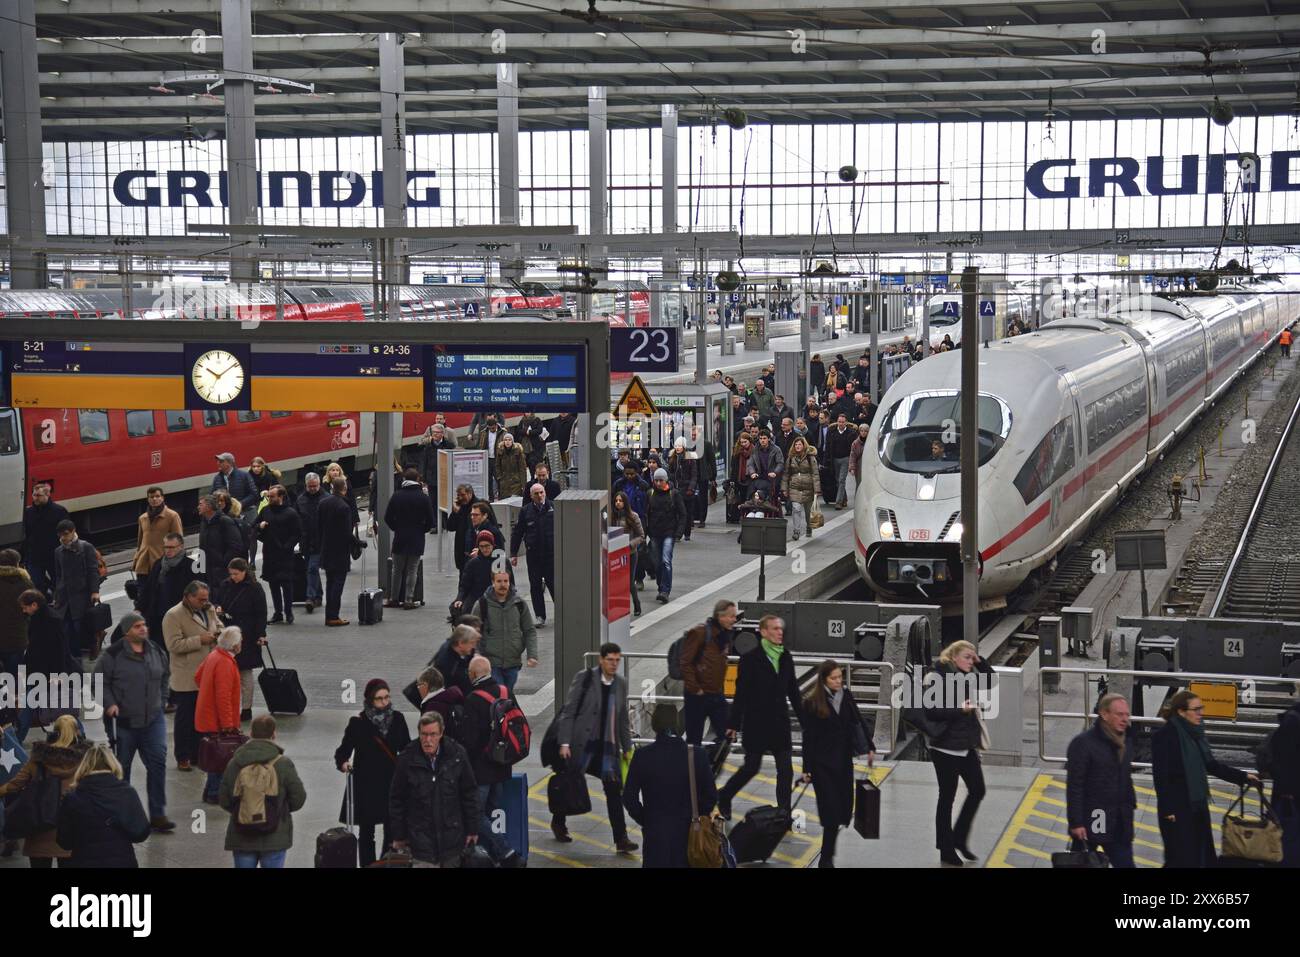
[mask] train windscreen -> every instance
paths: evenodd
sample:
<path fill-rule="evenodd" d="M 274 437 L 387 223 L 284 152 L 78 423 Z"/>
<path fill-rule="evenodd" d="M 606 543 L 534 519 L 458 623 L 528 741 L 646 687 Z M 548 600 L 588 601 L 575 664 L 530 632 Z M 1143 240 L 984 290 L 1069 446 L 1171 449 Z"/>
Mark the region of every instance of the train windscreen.
<path fill-rule="evenodd" d="M 960 392 L 954 390 L 916 393 L 901 398 L 886 413 L 879 430 L 879 455 L 886 466 L 896 471 L 924 474 L 958 472 L 961 426 Z M 978 462 L 981 466 L 987 463 L 1005 443 L 1011 428 L 1011 410 L 1001 399 L 982 393 L 979 398 Z"/>

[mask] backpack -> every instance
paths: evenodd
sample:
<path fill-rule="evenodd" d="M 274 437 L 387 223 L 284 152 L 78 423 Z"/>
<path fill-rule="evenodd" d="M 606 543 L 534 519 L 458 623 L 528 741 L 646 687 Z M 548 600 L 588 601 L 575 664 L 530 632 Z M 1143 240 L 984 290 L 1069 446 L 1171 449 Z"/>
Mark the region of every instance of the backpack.
<path fill-rule="evenodd" d="M 680 681 L 684 680 L 681 663 L 682 651 L 690 632 L 686 632 L 669 646 L 667 653 L 668 657 L 667 666 L 668 676 L 672 679 Z M 705 638 L 701 645 L 699 650 L 692 663 L 693 667 L 698 665 L 704 653 L 709 637 L 706 626 Z"/>
<path fill-rule="evenodd" d="M 531 731 L 525 715 L 504 687 L 499 687 L 499 697 L 493 698 L 490 692 L 482 689 L 475 691 L 475 695 L 489 701 L 489 735 L 483 752 L 489 761 L 504 766 L 512 766 L 528 756 L 530 747 Z"/>
<path fill-rule="evenodd" d="M 241 768 L 235 780 L 233 792 L 237 807 L 234 817 L 236 827 L 243 832 L 253 834 L 274 833 L 280 824 L 284 806 L 284 796 L 281 792 L 279 776 L 274 766 L 283 755 L 278 755 L 270 761 L 250 764 Z"/>
<path fill-rule="evenodd" d="M 449 706 L 447 710 L 444 733 L 460 743 L 463 739 L 464 731 L 467 726 L 464 707 L 458 703 Z"/>

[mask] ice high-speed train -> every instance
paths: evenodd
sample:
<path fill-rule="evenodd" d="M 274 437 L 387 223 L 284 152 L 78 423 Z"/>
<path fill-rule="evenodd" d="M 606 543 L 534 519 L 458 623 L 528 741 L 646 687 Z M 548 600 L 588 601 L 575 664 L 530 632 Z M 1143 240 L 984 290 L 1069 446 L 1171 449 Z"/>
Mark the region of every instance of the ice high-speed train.
<path fill-rule="evenodd" d="M 1300 314 L 1300 285 L 1273 277 L 1220 288 L 1220 292 L 1164 298 L 1148 295 L 1121 300 L 1109 314 L 1096 318 L 1066 318 L 1047 323 L 1034 333 L 979 346 L 979 501 L 980 593 L 982 605 L 993 608 L 1086 531 L 1175 440 Z M 855 556 L 860 573 L 878 594 L 890 598 L 958 603 L 964 586 L 959 549 L 961 535 L 959 449 L 961 352 L 938 354 L 909 369 L 884 395 L 864 452 L 855 505 Z"/>

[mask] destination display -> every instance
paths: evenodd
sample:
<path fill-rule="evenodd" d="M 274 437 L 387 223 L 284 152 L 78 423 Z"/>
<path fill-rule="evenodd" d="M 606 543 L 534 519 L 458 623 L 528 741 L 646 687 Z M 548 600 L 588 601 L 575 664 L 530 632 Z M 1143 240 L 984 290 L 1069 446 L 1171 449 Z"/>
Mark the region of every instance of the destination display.
<path fill-rule="evenodd" d="M 4 358 L 9 374 L 12 406 L 23 408 L 185 408 L 184 350 L 181 344 L 30 340 L 7 343 Z"/>
<path fill-rule="evenodd" d="M 432 347 L 431 375 L 427 377 L 426 407 L 440 411 L 527 410 L 576 413 L 586 411 L 585 368 L 585 349 L 581 346 L 551 346 L 531 348 L 524 346 L 478 346 L 436 345 Z"/>
<path fill-rule="evenodd" d="M 425 397 L 424 374 L 427 367 L 428 346 L 408 343 L 312 343 L 308 344 L 254 344 L 252 356 L 252 408 L 291 411 L 309 411 L 319 408 L 326 395 L 330 406 L 365 411 L 417 412 L 423 410 Z"/>

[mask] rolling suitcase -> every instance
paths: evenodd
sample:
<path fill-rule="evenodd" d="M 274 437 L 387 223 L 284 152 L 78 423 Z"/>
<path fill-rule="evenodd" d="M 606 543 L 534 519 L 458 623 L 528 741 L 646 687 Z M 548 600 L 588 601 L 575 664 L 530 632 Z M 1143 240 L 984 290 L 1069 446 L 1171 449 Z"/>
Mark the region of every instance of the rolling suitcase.
<path fill-rule="evenodd" d="M 422 557 L 418 564 L 414 598 L 402 594 L 402 583 L 394 581 L 394 564 L 391 555 L 388 560 L 388 591 L 394 602 L 411 601 L 423 607 L 425 603 L 424 596 L 424 583 L 423 560 Z"/>
<path fill-rule="evenodd" d="M 526 860 L 529 854 L 528 781 L 526 774 L 517 772 L 501 785 L 501 804 L 499 810 L 504 812 L 505 832 L 503 836 L 507 845 Z"/>
<path fill-rule="evenodd" d="M 315 868 L 345 869 L 358 867 L 359 842 L 357 836 L 353 832 L 353 788 L 352 773 L 347 773 L 346 778 L 346 791 L 345 802 L 347 821 L 346 826 L 332 827 L 317 836 L 314 864 Z"/>
<path fill-rule="evenodd" d="M 263 647 L 271 663 L 271 667 L 262 669 L 258 676 L 258 683 L 265 699 L 267 710 L 273 714 L 302 714 L 307 705 L 307 700 L 296 671 L 292 669 L 278 669 L 270 652 L 269 643 Z"/>
<path fill-rule="evenodd" d="M 762 806 L 749 811 L 743 820 L 732 828 L 728 836 L 738 863 L 767 862 L 791 828 L 792 812 L 775 806 Z M 807 788 L 806 784 L 792 808 L 797 806 Z"/>
<path fill-rule="evenodd" d="M 360 625 L 374 625 L 383 621 L 384 592 L 382 588 L 368 589 L 365 585 L 364 558 L 363 556 L 362 587 L 358 599 L 358 619 Z"/>

